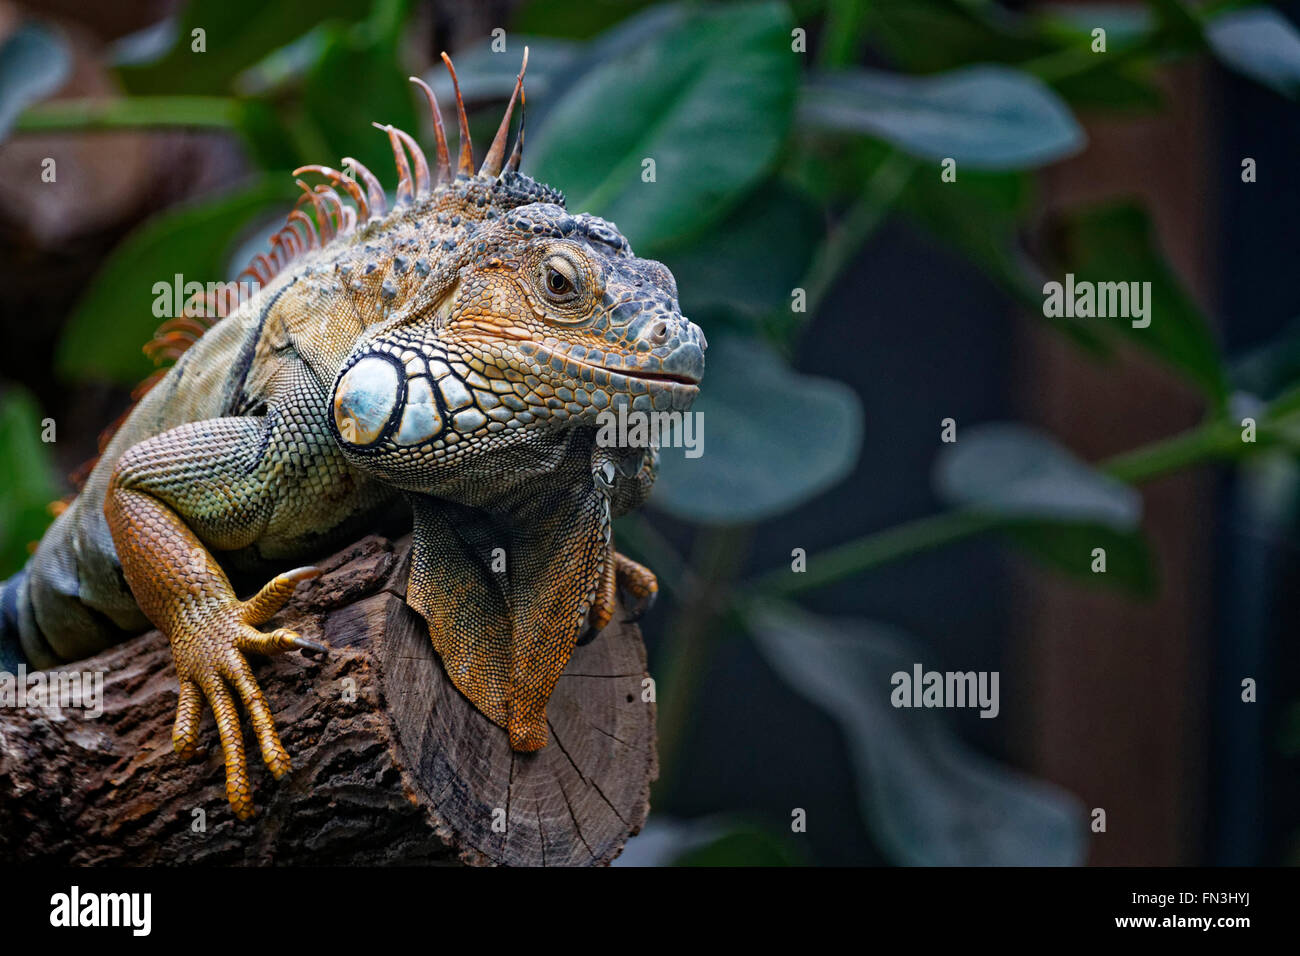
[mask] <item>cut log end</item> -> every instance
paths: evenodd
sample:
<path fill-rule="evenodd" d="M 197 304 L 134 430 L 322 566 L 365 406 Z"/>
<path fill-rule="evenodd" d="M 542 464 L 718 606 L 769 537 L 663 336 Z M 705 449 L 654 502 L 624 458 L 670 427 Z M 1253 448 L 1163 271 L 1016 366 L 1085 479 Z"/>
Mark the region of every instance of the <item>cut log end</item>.
<path fill-rule="evenodd" d="M 646 657 L 637 627 L 616 620 L 592 642 L 576 649 L 548 704 L 549 743 L 535 753 L 513 753 L 504 732 L 476 710 L 450 683 L 432 648 L 425 622 L 403 602 L 409 544 L 370 536 L 323 563 L 324 575 L 300 587 L 294 601 L 266 627 L 290 627 L 331 647 L 324 658 L 295 653 L 253 663 L 295 770 L 276 782 L 261 763 L 251 730 L 244 737 L 259 812 L 251 822 L 238 822 L 225 801 L 224 765 L 210 713 L 200 729 L 206 755 L 186 764 L 172 752 L 171 737 L 178 686 L 166 638 L 153 631 L 66 669 L 103 676 L 103 714 L 92 718 L 82 710 L 12 709 L 0 712 L 0 860 L 78 864 L 422 864 L 597 865 L 609 863 L 646 820 L 650 785 L 657 775 L 654 704 L 642 701 Z"/>

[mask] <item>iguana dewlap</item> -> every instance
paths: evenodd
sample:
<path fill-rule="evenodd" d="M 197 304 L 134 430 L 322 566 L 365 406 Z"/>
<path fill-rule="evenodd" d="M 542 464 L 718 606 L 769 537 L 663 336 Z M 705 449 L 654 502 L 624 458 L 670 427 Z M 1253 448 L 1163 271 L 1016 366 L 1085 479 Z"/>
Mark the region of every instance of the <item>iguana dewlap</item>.
<path fill-rule="evenodd" d="M 198 337 L 125 419 L 74 501 L 50 528 L 24 572 L 4 585 L 4 634 L 18 637 L 26 661 L 44 667 L 88 656 L 153 623 L 170 638 L 181 687 L 173 743 L 182 756 L 197 752 L 201 705 L 212 707 L 225 755 L 228 798 L 241 818 L 253 811 L 236 700 L 242 702 L 272 774 L 287 773 L 290 763 L 245 655 L 316 646 L 287 630 L 259 631 L 314 568 L 282 572 L 248 601 L 237 599 L 224 568 L 272 573 L 357 535 L 405 499 L 415 520 L 407 602 L 426 618 L 435 648 L 454 684 L 523 751 L 547 744 L 546 702 L 580 635 L 609 622 L 618 586 L 644 603 L 657 589 L 652 573 L 612 550 L 611 518 L 642 503 L 655 477 L 655 449 L 603 447 L 595 441 L 601 410 L 686 411 L 695 397 L 704 366 L 705 336 L 680 313 L 673 276 L 662 264 L 638 258 L 611 222 L 566 211 L 562 194 L 519 173 L 523 126 L 508 161 L 504 155 L 511 110 L 522 89 L 522 69 L 505 118 L 477 174 L 458 88 L 461 157 L 453 175 L 437 103 L 427 87 L 438 139 L 434 172 L 410 135 L 387 126 L 400 179 L 391 211 L 376 177 L 352 159 L 356 180 L 325 167 L 304 167 L 340 188 L 303 186 L 308 212 L 298 208 L 251 271 L 264 285 L 257 295 L 206 331 L 170 322 L 159 350 L 170 352 Z"/>

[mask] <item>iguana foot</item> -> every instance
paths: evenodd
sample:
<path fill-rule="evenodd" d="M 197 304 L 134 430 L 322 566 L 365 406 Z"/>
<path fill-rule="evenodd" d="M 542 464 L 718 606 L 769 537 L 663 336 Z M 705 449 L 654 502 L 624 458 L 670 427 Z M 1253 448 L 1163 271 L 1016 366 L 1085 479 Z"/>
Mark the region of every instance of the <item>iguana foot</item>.
<path fill-rule="evenodd" d="M 628 614 L 624 622 L 636 622 L 653 607 L 657 598 L 659 587 L 657 578 L 651 570 L 616 551 L 614 555 L 618 586 L 630 600 L 628 606 Z"/>
<path fill-rule="evenodd" d="M 615 550 L 612 554 L 612 561 L 607 562 L 604 576 L 589 617 L 588 629 L 577 642 L 578 647 L 590 643 L 608 624 L 612 619 L 616 603 L 616 594 L 620 590 L 630 599 L 628 603 L 628 615 L 624 618 L 625 622 L 637 622 L 653 605 L 658 593 L 658 582 L 653 572 Z"/>
<path fill-rule="evenodd" d="M 264 762 L 274 777 L 281 778 L 291 770 L 291 760 L 278 737 L 271 711 L 245 657 L 246 653 L 275 654 L 296 648 L 325 652 L 325 647 L 283 627 L 267 633 L 256 630 L 283 607 L 300 582 L 319 576 L 320 570 L 308 566 L 279 575 L 247 601 L 219 604 L 206 614 L 175 622 L 175 630 L 168 629 L 181 686 L 173 735 L 174 751 L 185 759 L 197 754 L 201 698 L 205 698 L 213 711 L 225 759 L 227 797 L 236 816 L 243 821 L 252 817 L 254 812 L 241 727 L 231 688 L 238 693 L 254 727 Z"/>

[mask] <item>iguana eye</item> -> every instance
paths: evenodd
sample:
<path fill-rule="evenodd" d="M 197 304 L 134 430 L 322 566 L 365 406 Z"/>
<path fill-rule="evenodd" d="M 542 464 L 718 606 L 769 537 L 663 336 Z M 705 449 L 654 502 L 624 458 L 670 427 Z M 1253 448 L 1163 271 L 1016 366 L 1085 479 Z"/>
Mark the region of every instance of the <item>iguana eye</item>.
<path fill-rule="evenodd" d="M 551 255 L 541 263 L 538 276 L 543 292 L 554 303 L 570 303 L 578 297 L 580 290 L 580 275 L 578 266 L 567 257 L 562 255 Z"/>
<path fill-rule="evenodd" d="M 548 291 L 557 296 L 563 296 L 572 290 L 572 286 L 568 278 L 553 267 L 547 270 L 546 282 Z"/>

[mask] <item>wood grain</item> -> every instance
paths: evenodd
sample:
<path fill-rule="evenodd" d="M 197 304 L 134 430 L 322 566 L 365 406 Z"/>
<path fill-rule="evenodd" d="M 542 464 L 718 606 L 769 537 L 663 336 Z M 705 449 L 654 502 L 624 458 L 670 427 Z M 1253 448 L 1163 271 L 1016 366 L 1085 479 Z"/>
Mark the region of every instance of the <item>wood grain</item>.
<path fill-rule="evenodd" d="M 650 783 L 657 777 L 654 705 L 640 698 L 647 660 L 637 627 L 616 620 L 591 643 L 577 648 L 547 707 L 551 741 L 538 753 L 511 752 L 505 733 L 476 711 L 449 682 L 431 646 L 425 622 L 403 602 L 409 542 L 371 536 L 324 562 L 325 575 L 305 586 L 269 627 L 287 626 L 330 645 L 328 656 L 314 659 L 295 653 L 253 665 L 294 763 L 294 773 L 278 783 L 250 757 L 259 814 L 248 824 L 237 822 L 224 800 L 224 767 L 210 714 L 200 730 L 208 752 L 186 765 L 170 750 L 177 684 L 166 639 L 153 631 L 71 667 L 104 674 L 103 714 L 94 719 L 77 710 L 11 709 L 0 711 L 0 860 L 82 864 L 418 864 L 601 865 L 613 859 L 646 819 Z M 245 745 L 253 756 L 257 746 L 249 731 Z"/>

